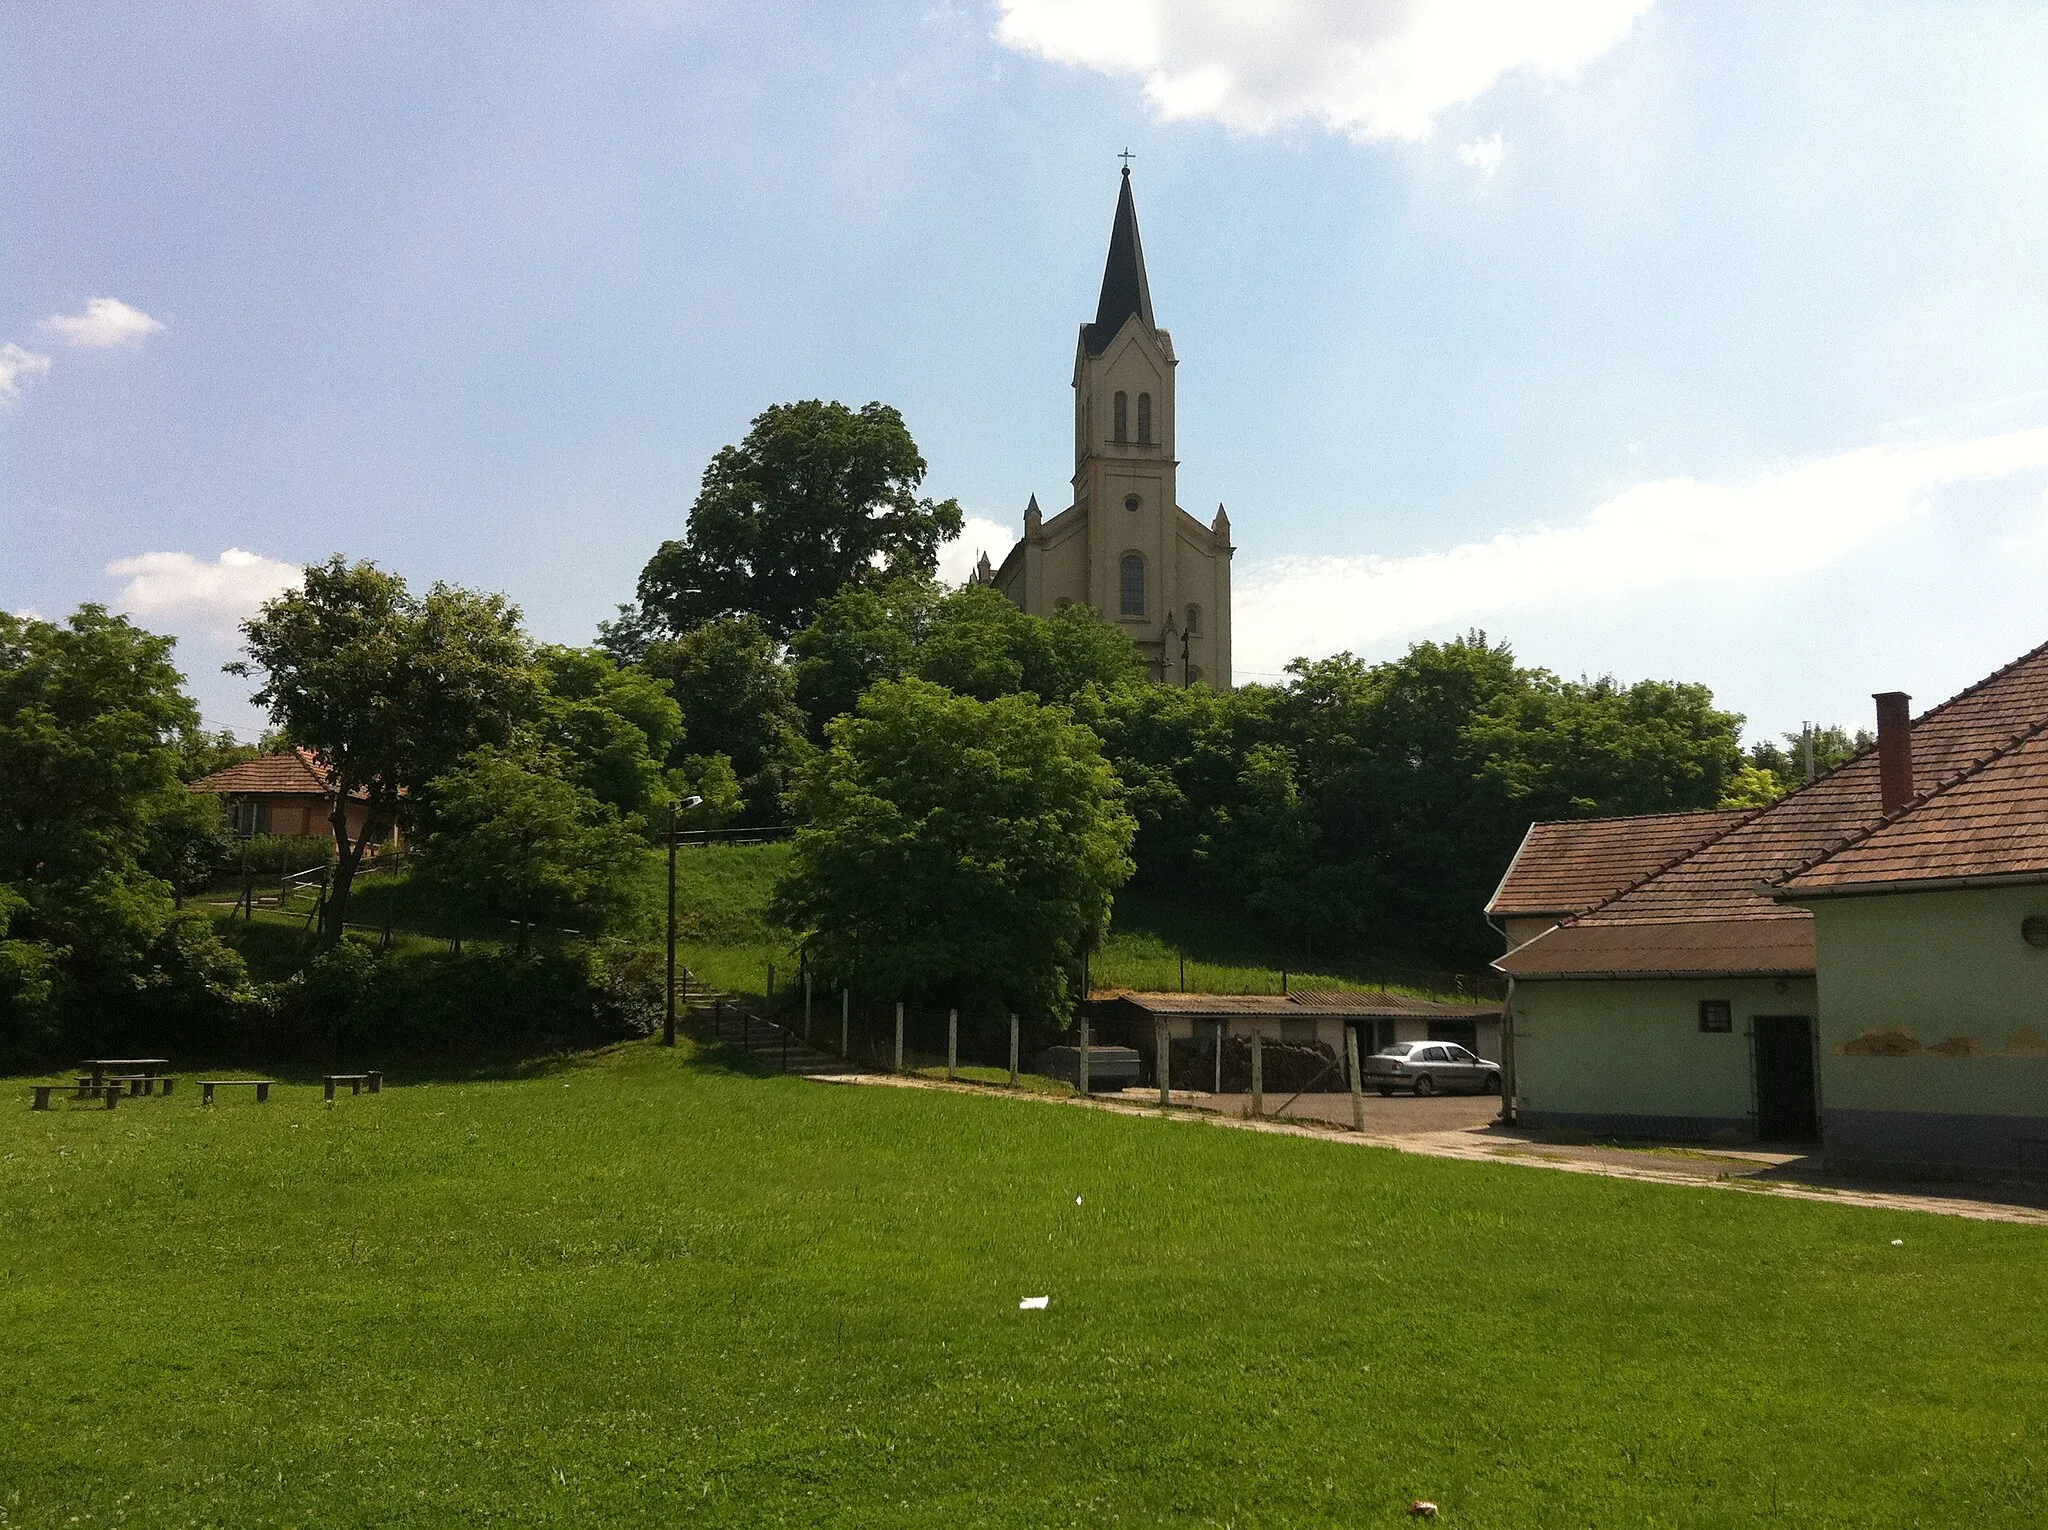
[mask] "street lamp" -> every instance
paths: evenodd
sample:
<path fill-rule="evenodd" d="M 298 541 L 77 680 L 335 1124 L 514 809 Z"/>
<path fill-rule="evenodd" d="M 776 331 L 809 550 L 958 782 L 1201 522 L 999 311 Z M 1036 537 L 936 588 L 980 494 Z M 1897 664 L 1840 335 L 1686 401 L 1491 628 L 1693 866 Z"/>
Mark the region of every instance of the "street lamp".
<path fill-rule="evenodd" d="M 676 1041 L 676 842 L 678 828 L 677 819 L 680 811 L 702 805 L 702 796 L 692 795 L 670 804 L 667 839 L 667 893 L 665 1014 L 662 1045 L 673 1048 Z"/>

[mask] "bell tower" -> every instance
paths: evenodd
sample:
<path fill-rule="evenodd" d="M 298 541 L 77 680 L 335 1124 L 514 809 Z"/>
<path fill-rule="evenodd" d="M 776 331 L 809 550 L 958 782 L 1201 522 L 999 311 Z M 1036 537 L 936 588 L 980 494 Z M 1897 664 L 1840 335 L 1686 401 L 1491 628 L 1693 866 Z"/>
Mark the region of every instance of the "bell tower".
<path fill-rule="evenodd" d="M 1056 517 L 1042 519 L 1034 496 L 1026 512 L 1024 537 L 989 581 L 1033 615 L 1048 615 L 1067 604 L 1083 604 L 1129 632 L 1155 681 L 1230 686 L 1229 527 L 1223 511 L 1206 527 L 1178 507 L 1175 414 L 1175 356 L 1170 334 L 1155 323 L 1129 169 L 1124 167 L 1095 318 L 1080 326 L 1074 365 L 1074 450 L 1071 506 Z"/>

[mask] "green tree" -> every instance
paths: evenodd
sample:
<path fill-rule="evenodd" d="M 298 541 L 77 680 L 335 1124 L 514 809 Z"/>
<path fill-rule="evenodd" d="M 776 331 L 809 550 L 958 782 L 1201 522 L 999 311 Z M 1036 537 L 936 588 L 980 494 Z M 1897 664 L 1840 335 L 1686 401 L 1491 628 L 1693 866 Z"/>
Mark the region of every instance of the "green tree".
<path fill-rule="evenodd" d="M 914 670 L 918 647 L 945 592 L 931 576 L 917 575 L 892 581 L 878 588 L 849 587 L 821 602 L 811 623 L 793 635 L 790 642 L 795 699 L 809 721 L 812 738 L 823 741 L 828 723 L 853 711 L 862 695 L 876 683 L 904 678 Z"/>
<path fill-rule="evenodd" d="M 804 934 L 817 969 L 868 994 L 1062 1018 L 1070 1006 L 1067 976 L 1086 944 L 1106 931 L 1114 891 L 1129 876 L 1133 824 L 1096 737 L 1059 709 L 1014 694 L 983 703 L 921 680 L 875 685 L 852 715 L 831 724 L 831 745 L 802 772 L 796 793 L 807 818 L 775 897 L 775 917 Z"/>
<path fill-rule="evenodd" d="M 422 848 L 419 876 L 428 887 L 473 912 L 515 922 L 520 953 L 529 951 L 534 926 L 553 924 L 593 934 L 630 918 L 638 905 L 648 853 L 644 842 L 590 791 L 564 778 L 559 759 L 531 758 L 486 745 L 436 780 L 436 828 Z"/>
<path fill-rule="evenodd" d="M 855 411 L 839 403 L 811 400 L 772 407 L 755 419 L 741 444 L 721 450 L 706 470 L 684 538 L 664 543 L 643 570 L 639 583 L 640 614 L 624 613 L 607 634 L 623 644 L 644 643 L 648 619 L 659 620 L 672 636 L 717 618 L 752 615 L 779 641 L 811 622 L 819 604 L 849 585 L 874 586 L 904 575 L 934 571 L 939 545 L 962 532 L 963 519 L 957 503 L 917 497 L 927 468 L 897 410 L 876 402 Z"/>
<path fill-rule="evenodd" d="M 152 873 L 151 862 L 175 856 L 214 806 L 194 800 L 180 782 L 181 740 L 198 722 L 170 656 L 175 643 L 88 604 L 62 625 L 0 613 L 0 1052 L 35 1053 L 65 1036 L 112 1036 L 170 1020 L 204 1025 L 247 988 L 241 964 L 196 921 L 174 916 L 172 886 Z"/>
<path fill-rule="evenodd" d="M 541 746 L 561 761 L 564 776 L 625 817 L 645 819 L 664 808 L 671 794 L 665 779 L 667 761 L 683 740 L 682 712 L 664 682 L 643 670 L 622 669 L 602 650 L 543 646 L 536 655 L 540 695 L 532 728 Z"/>
<path fill-rule="evenodd" d="M 1810 748 L 1814 775 L 1823 774 L 1875 745 L 1875 733 L 1868 729 L 1848 730 L 1838 725 L 1816 726 L 1810 736 L 1788 732 L 1781 735 L 1779 741 L 1760 740 L 1745 751 L 1750 766 L 1771 773 L 1784 791 L 1807 780 L 1807 756 Z"/>
<path fill-rule="evenodd" d="M 302 587 L 274 598 L 242 626 L 249 658 L 227 666 L 232 673 L 263 676 L 255 698 L 289 739 L 313 751 L 330 773 L 338 795 L 331 820 L 337 861 L 322 926 L 327 944 L 339 942 L 363 851 L 402 819 L 425 828 L 431 821 L 431 783 L 479 746 L 507 743 L 536 707 L 536 684 L 529 643 L 521 631 L 518 610 L 502 598 L 437 584 L 424 596 L 413 595 L 401 578 L 364 561 L 351 565 L 339 555 L 307 569 Z M 361 834 L 350 833 L 345 803 L 358 796 L 369 806 Z"/>
<path fill-rule="evenodd" d="M 805 757 L 804 719 L 794 700 L 792 675 L 782 663 L 776 640 L 756 617 L 738 616 L 707 622 L 650 648 L 645 661 L 645 672 L 666 683 L 682 711 L 684 744 L 689 756 L 725 755 L 739 779 L 747 815 L 758 822 L 779 822 L 782 795 L 793 769 Z"/>
<path fill-rule="evenodd" d="M 914 666 L 918 675 L 960 693 L 988 701 L 1003 694 L 1024 693 L 1048 703 L 1069 703 L 1089 687 L 1112 689 L 1141 682 L 1143 673 L 1134 644 L 1124 630 L 1103 622 L 1086 606 L 1067 607 L 1050 618 L 1031 617 L 992 587 L 970 585 L 943 598 L 921 635 Z"/>

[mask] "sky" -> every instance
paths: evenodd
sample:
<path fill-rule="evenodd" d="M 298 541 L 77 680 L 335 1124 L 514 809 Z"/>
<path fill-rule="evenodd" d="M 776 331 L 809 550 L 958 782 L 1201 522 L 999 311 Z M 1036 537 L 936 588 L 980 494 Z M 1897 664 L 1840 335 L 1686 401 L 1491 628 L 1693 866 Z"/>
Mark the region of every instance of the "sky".
<path fill-rule="evenodd" d="M 704 464 L 770 404 L 809 396 L 896 404 L 929 462 L 926 492 L 959 500 L 971 519 L 945 570 L 1006 549 L 1028 496 L 1066 504 L 1075 326 L 1092 317 L 1123 150 L 1129 150 L 1156 314 L 1175 337 L 1183 506 L 1204 520 L 1226 503 L 1235 540 L 1236 680 L 1277 681 L 1289 660 L 1349 650 L 1375 660 L 1476 627 L 1558 674 L 1703 681 L 1761 737 L 1815 721 L 1868 724 L 1871 692 L 1903 688 L 1928 707 L 2048 637 L 2048 7 L 1516 0 L 586 0 L 390 3 L 367 0 L 0 0 L 0 608 L 57 618 L 92 600 L 170 633 L 210 725 L 256 730 L 248 683 L 222 674 L 241 618 L 329 553 L 512 596 L 543 640 L 587 643 L 661 540 L 682 534 Z"/>

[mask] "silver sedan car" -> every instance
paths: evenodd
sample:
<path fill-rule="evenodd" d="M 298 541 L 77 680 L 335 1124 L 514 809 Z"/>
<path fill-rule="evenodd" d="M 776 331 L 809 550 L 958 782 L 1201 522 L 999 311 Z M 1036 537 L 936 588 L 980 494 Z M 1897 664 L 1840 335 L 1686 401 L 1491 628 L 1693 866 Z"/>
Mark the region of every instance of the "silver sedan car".
<path fill-rule="evenodd" d="M 1409 1089 L 1419 1098 L 1438 1092 L 1495 1093 L 1501 1088 L 1500 1067 L 1455 1043 L 1433 1041 L 1392 1043 L 1361 1063 L 1362 1082 L 1384 1096 L 1390 1096 L 1398 1089 Z"/>

